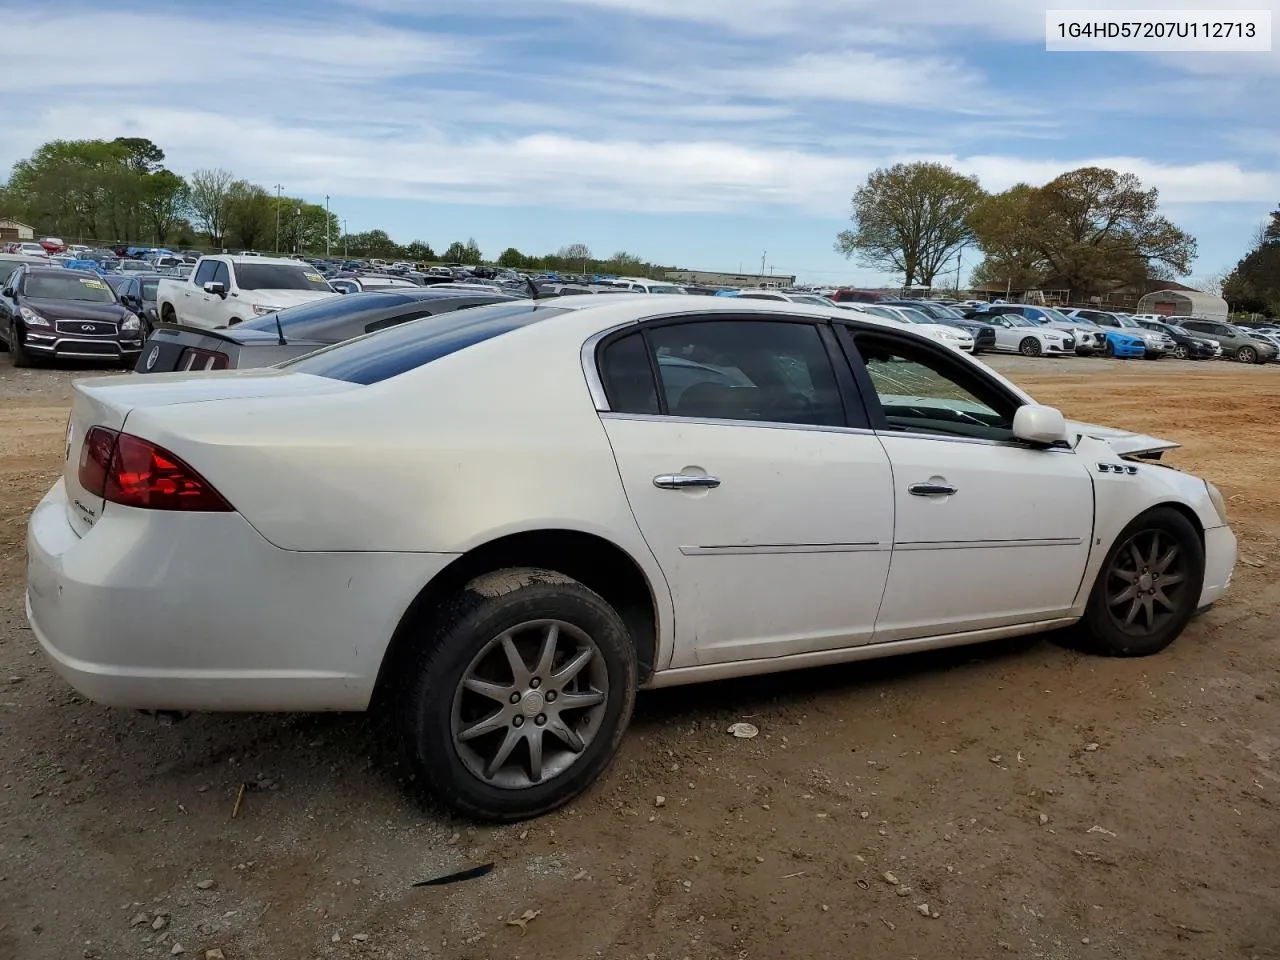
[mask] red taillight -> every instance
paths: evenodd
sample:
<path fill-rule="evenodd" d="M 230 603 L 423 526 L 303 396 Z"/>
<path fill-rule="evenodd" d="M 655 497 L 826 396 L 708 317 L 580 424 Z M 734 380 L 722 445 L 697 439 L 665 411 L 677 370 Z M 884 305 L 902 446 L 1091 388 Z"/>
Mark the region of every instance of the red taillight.
<path fill-rule="evenodd" d="M 129 434 L 95 426 L 86 435 L 80 461 L 79 482 L 86 490 L 111 502 L 144 509 L 213 512 L 230 512 L 234 510 L 209 483 L 181 460 L 155 444 Z"/>

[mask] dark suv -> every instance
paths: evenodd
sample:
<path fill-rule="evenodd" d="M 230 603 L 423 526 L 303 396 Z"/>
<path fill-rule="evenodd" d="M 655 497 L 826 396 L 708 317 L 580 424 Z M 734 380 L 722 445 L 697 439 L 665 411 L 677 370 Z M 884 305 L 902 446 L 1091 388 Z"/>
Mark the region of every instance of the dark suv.
<path fill-rule="evenodd" d="M 0 294 L 0 338 L 11 354 L 15 367 L 30 366 L 38 360 L 63 358 L 113 360 L 128 368 L 134 365 L 143 344 L 143 327 L 140 318 L 119 302 L 111 287 L 97 273 L 63 268 L 23 266 L 12 272 Z"/>

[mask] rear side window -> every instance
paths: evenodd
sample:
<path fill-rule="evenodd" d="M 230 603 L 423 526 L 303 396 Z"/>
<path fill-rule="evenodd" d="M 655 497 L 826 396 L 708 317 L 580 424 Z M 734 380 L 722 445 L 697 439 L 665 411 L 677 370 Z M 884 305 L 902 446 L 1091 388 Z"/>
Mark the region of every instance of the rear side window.
<path fill-rule="evenodd" d="M 531 300 L 513 303 L 504 303 L 425 318 L 335 345 L 281 365 L 293 371 L 366 385 L 386 380 L 458 351 L 566 311 Z"/>

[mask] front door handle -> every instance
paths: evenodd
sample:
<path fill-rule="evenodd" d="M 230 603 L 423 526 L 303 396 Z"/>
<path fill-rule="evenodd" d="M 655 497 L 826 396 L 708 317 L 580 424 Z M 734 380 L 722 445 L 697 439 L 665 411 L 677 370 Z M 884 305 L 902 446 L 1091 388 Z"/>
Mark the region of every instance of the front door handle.
<path fill-rule="evenodd" d="M 945 496 L 954 494 L 958 491 L 954 485 L 943 482 L 929 482 L 913 484 L 908 487 L 909 493 L 916 496 Z"/>
<path fill-rule="evenodd" d="M 721 483 L 720 479 L 714 476 L 690 474 L 670 474 L 656 476 L 652 479 L 656 488 L 676 490 L 691 488 L 717 488 Z"/>

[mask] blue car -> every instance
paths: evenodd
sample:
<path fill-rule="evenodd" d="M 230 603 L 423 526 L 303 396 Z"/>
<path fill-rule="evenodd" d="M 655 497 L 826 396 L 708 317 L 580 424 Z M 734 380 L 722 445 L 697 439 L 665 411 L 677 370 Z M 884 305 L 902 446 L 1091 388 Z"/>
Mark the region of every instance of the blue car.
<path fill-rule="evenodd" d="M 101 275 L 107 273 L 97 261 L 86 259 L 73 259 L 65 263 L 64 267 L 68 269 L 92 271 Z"/>

